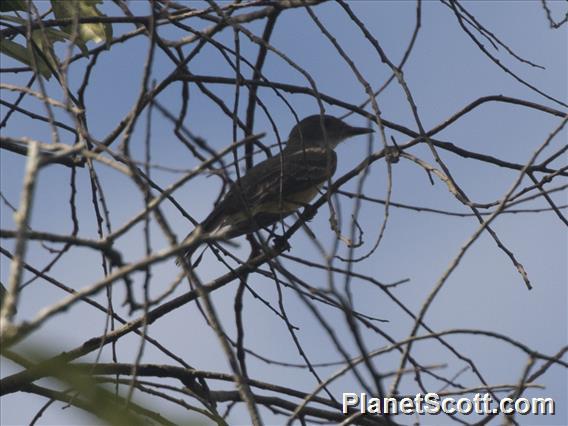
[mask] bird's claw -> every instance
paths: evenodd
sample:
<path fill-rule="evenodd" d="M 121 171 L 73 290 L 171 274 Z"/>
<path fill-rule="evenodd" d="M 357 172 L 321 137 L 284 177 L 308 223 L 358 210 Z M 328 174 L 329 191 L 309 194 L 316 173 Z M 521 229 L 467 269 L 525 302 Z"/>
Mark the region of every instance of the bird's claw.
<path fill-rule="evenodd" d="M 311 221 L 313 219 L 317 212 L 317 209 L 315 208 L 311 205 L 307 205 L 304 210 L 303 217 L 304 215 L 304 220 L 307 222 Z"/>
<path fill-rule="evenodd" d="M 398 163 L 400 156 L 401 151 L 399 147 L 397 146 L 389 146 L 385 148 L 385 157 L 387 161 L 391 163 L 391 164 Z"/>
<path fill-rule="evenodd" d="M 289 251 L 291 248 L 290 244 L 289 244 L 287 239 L 283 236 L 275 235 L 274 238 L 274 242 L 273 247 L 275 250 L 282 251 Z"/>

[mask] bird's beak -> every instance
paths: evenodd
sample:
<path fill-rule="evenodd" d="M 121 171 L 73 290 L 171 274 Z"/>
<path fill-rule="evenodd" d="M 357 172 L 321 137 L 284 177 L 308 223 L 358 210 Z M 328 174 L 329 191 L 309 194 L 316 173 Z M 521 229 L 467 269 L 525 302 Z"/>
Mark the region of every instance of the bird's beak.
<path fill-rule="evenodd" d="M 365 134 L 374 133 L 374 131 L 372 128 L 360 127 L 349 127 L 346 132 L 349 138 L 350 137 Z"/>

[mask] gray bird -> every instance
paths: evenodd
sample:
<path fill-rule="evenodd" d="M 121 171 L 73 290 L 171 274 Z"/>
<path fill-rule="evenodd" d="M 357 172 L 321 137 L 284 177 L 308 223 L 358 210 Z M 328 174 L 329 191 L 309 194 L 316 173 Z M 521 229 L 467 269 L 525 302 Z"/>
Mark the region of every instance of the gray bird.
<path fill-rule="evenodd" d="M 337 158 L 334 148 L 345 139 L 358 135 L 372 133 L 373 129 L 350 126 L 339 119 L 328 115 L 312 115 L 302 120 L 291 129 L 286 146 L 279 155 L 266 159 L 253 167 L 235 183 L 202 223 L 186 237 L 185 241 L 193 237 L 197 229 L 201 231 L 200 240 L 215 239 L 231 239 L 244 234 L 252 233 L 276 223 L 309 203 L 318 194 L 320 187 L 336 172 Z M 181 255 L 189 261 L 191 256 L 200 245 L 196 244 Z"/>

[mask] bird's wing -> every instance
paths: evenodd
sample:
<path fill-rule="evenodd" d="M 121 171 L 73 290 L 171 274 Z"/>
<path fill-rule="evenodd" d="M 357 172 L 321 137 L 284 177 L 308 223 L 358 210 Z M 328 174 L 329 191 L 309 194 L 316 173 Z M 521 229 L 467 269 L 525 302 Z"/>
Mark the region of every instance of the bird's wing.
<path fill-rule="evenodd" d="M 234 184 L 222 200 L 211 213 L 204 223 L 213 225 L 222 216 L 240 213 L 247 209 L 252 209 L 267 203 L 285 202 L 296 194 L 316 189 L 334 174 L 336 166 L 336 155 L 334 151 L 323 148 L 309 148 L 290 153 L 286 151 L 282 154 L 268 159 L 251 168 L 238 182 Z"/>

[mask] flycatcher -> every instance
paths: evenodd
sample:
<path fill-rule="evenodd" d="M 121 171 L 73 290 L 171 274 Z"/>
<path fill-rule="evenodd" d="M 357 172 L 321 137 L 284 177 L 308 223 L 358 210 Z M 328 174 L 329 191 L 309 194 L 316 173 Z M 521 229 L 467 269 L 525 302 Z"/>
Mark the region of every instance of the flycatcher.
<path fill-rule="evenodd" d="M 224 239 L 231 239 L 241 235 L 251 233 L 275 224 L 300 208 L 306 206 L 317 195 L 320 188 L 336 171 L 337 158 L 334 148 L 345 139 L 358 135 L 372 133 L 373 129 L 350 126 L 339 119 L 328 115 L 312 115 L 300 121 L 290 132 L 286 146 L 279 155 L 268 158 L 253 167 L 235 183 L 202 223 L 186 237 L 185 242 L 192 237 L 199 228 L 201 240 Z M 198 247 L 199 243 L 185 251 L 182 257 L 188 260 Z"/>

